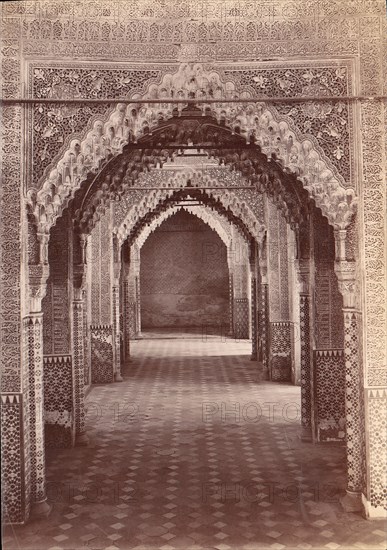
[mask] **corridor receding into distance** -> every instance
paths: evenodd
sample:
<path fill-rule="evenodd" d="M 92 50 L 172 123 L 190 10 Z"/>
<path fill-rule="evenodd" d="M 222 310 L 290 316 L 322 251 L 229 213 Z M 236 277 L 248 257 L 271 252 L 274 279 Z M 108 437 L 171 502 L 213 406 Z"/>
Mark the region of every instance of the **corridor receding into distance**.
<path fill-rule="evenodd" d="M 0 242 L 0 312 L 3 547 L 7 550 L 386 550 L 386 464 L 387 432 L 386 285 L 387 259 L 385 246 L 387 87 L 386 0 L 22 0 L 2 2 L 0 22 L 2 75 Z"/>
<path fill-rule="evenodd" d="M 187 332 L 179 336 L 172 331 L 134 342 L 132 360 L 123 372 L 124 381 L 119 384 L 94 386 L 86 400 L 86 422 L 90 445 L 73 449 L 51 450 L 47 460 L 47 492 L 53 508 L 50 518 L 5 531 L 4 547 L 47 550 L 72 549 L 200 550 L 313 549 L 384 549 L 384 532 L 378 525 L 353 514 L 344 513 L 337 498 L 345 487 L 345 448 L 337 445 L 326 447 L 301 442 L 299 438 L 300 388 L 286 383 L 261 382 L 250 356 L 251 342 Z"/>

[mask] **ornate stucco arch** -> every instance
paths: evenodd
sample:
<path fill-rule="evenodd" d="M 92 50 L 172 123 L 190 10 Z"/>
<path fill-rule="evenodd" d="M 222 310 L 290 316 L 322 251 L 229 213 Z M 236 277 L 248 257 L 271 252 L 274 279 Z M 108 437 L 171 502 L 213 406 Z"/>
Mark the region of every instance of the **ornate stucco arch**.
<path fill-rule="evenodd" d="M 140 249 L 141 249 L 148 237 L 166 220 L 178 212 L 182 210 L 195 216 L 208 225 L 211 229 L 215 231 L 227 248 L 230 244 L 231 240 L 231 236 L 222 225 L 220 221 L 208 208 L 197 206 L 198 207 L 186 206 L 172 206 L 151 222 L 149 226 L 145 226 L 143 230 L 138 237 L 136 243 Z"/>
<path fill-rule="evenodd" d="M 160 83 L 151 85 L 143 98 L 153 101 L 148 103 L 119 103 L 111 114 L 105 118 L 94 121 L 93 126 L 82 140 L 74 139 L 50 173 L 39 190 L 28 190 L 27 200 L 37 221 L 39 233 L 47 233 L 87 178 L 98 173 L 109 160 L 122 154 L 124 147 L 149 137 L 165 121 L 180 115 L 187 103 L 194 103 L 198 99 L 204 102 L 198 104 L 203 116 L 211 115 L 221 127 L 229 128 L 233 134 L 240 136 L 247 143 L 256 144 L 266 157 L 275 161 L 286 173 L 295 175 L 307 192 L 335 228 L 343 229 L 349 224 L 356 207 L 356 196 L 354 188 L 345 188 L 341 177 L 319 147 L 295 128 L 286 120 L 264 104 L 253 101 L 241 104 L 235 103 L 222 103 L 222 99 L 242 97 L 248 100 L 250 91 L 236 89 L 235 83 L 222 81 L 219 74 L 213 71 L 206 71 L 201 64 L 183 63 L 176 73 L 165 74 Z M 168 98 L 183 100 L 179 104 L 167 102 Z M 205 103 L 206 99 L 220 99 L 215 103 Z M 179 141 L 179 131 L 175 137 Z"/>
<path fill-rule="evenodd" d="M 210 199 L 212 203 L 210 207 L 219 208 L 219 213 L 225 215 L 224 212 L 228 211 L 234 218 L 239 219 L 248 230 L 248 231 L 257 241 L 261 241 L 265 233 L 266 229 L 258 219 L 257 215 L 251 210 L 249 206 L 234 193 L 232 191 L 223 189 L 220 182 L 207 175 L 202 175 L 199 171 L 191 170 L 185 170 L 180 173 L 171 177 L 168 184 L 172 187 L 179 187 L 187 194 L 191 191 L 195 192 L 195 188 L 201 182 L 207 184 L 212 187 L 219 187 L 219 191 L 216 189 L 209 190 L 198 197 L 203 198 Z M 175 190 L 167 190 L 151 191 L 140 200 L 138 204 L 132 206 L 128 211 L 124 219 L 119 226 L 113 229 L 120 242 L 124 242 L 131 233 L 134 227 L 142 222 L 142 220 L 168 201 L 172 201 L 172 209 Z M 191 180 L 192 187 L 186 187 L 186 181 Z M 178 194 L 176 200 L 181 200 Z M 208 208 L 203 207 L 203 211 Z"/>

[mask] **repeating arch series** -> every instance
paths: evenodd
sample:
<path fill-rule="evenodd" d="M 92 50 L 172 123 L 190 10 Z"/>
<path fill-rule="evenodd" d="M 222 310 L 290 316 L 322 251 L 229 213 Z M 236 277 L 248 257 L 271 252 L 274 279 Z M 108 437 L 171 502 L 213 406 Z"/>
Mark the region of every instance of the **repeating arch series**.
<path fill-rule="evenodd" d="M 207 208 L 203 207 L 194 207 L 184 205 L 186 206 L 172 206 L 153 220 L 151 224 L 147 225 L 140 234 L 137 239 L 136 243 L 140 249 L 141 248 L 150 235 L 166 220 L 182 210 L 195 216 L 207 224 L 210 228 L 216 232 L 227 248 L 230 244 L 231 240 L 231 236 L 214 213 Z"/>
<path fill-rule="evenodd" d="M 178 174 L 170 177 L 168 183 L 172 187 L 179 187 L 183 190 L 188 190 L 185 186 L 187 180 L 189 180 L 194 184 L 200 182 L 213 187 L 219 186 L 219 191 L 212 189 L 205 192 L 205 197 L 222 204 L 223 208 L 229 210 L 234 217 L 241 220 L 252 236 L 258 241 L 262 241 L 266 230 L 263 224 L 259 222 L 256 215 L 247 204 L 239 199 L 232 191 L 224 190 L 220 185 L 218 180 L 214 180 L 207 175 L 203 176 L 199 171 L 191 170 L 185 170 Z M 128 238 L 133 228 L 158 207 L 163 205 L 169 199 L 173 199 L 174 191 L 170 190 L 150 191 L 142 198 L 140 202 L 129 209 L 124 219 L 118 227 L 113 229 L 121 242 Z M 206 214 L 206 219 L 201 218 L 211 226 L 211 214 Z M 191 187 L 192 191 L 195 191 L 195 187 Z M 170 208 L 174 208 L 173 203 Z"/>
<path fill-rule="evenodd" d="M 233 135 L 238 135 L 248 143 L 256 144 L 262 153 L 280 165 L 285 173 L 294 175 L 332 225 L 338 229 L 344 229 L 349 224 L 356 209 L 357 199 L 354 188 L 345 188 L 334 168 L 310 139 L 303 139 L 296 128 L 291 128 L 288 121 L 282 119 L 262 103 L 227 104 L 220 101 L 226 97 L 249 97 L 249 91 L 237 90 L 232 82 L 223 82 L 217 72 L 206 72 L 201 64 L 183 63 L 175 74 L 166 74 L 160 83 L 151 85 L 144 99 L 160 100 L 160 103 L 126 104 L 120 103 L 106 120 L 96 120 L 83 140 L 74 139 L 65 153 L 48 175 L 40 189 L 30 189 L 27 194 L 27 201 L 35 217 L 39 234 L 47 234 L 87 178 L 98 173 L 107 161 L 120 155 L 128 144 L 135 144 L 140 140 L 148 137 L 164 122 L 181 114 L 185 103 L 175 104 L 163 102 L 167 97 L 190 101 L 210 99 L 219 99 L 219 103 L 200 103 L 198 107 L 204 116 L 211 116 L 221 126 L 229 129 Z M 100 194 L 108 196 L 110 191 L 106 189 Z"/>

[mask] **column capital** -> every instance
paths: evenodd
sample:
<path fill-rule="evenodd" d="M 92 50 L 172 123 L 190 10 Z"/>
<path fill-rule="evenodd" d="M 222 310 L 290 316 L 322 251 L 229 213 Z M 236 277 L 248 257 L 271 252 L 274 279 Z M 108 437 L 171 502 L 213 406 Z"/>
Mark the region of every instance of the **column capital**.
<path fill-rule="evenodd" d="M 81 248 L 81 256 L 82 254 L 81 263 L 83 264 L 87 264 L 87 241 L 88 235 L 84 233 L 81 233 L 79 236 Z"/>
<path fill-rule="evenodd" d="M 114 262 L 113 267 L 113 279 L 112 284 L 115 285 L 119 285 L 120 276 L 121 270 L 121 262 Z"/>
<path fill-rule="evenodd" d="M 356 291 L 356 281 L 355 262 L 346 261 L 345 259 L 340 261 L 335 261 L 335 271 L 338 281 L 339 290 L 343 297 L 343 309 L 356 309 L 357 298 Z"/>
<path fill-rule="evenodd" d="M 36 312 L 37 313 L 41 311 L 42 301 L 46 293 L 47 287 L 46 283 L 49 275 L 49 265 L 46 263 L 39 263 L 39 264 L 28 265 L 29 300 L 29 311 L 32 313 Z"/>
<path fill-rule="evenodd" d="M 302 294 L 309 294 L 310 290 L 310 259 L 300 259 L 295 261 L 296 273 L 299 285 L 299 292 Z"/>
<path fill-rule="evenodd" d="M 346 255 L 346 242 L 347 230 L 345 229 L 335 229 L 334 231 L 335 243 L 335 251 L 336 261 L 338 262 L 345 261 Z"/>
<path fill-rule="evenodd" d="M 41 233 L 37 233 L 37 237 L 39 242 L 39 260 L 40 264 L 44 265 L 48 265 L 48 252 L 49 234 L 40 232 Z"/>

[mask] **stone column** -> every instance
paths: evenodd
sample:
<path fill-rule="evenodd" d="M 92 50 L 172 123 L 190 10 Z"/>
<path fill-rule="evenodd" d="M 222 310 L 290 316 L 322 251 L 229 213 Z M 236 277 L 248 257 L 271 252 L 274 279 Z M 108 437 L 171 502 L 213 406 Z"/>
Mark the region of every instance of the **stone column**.
<path fill-rule="evenodd" d="M 73 312 L 73 348 L 72 352 L 73 358 L 74 402 L 75 438 L 75 445 L 87 445 L 88 441 L 85 428 L 85 411 L 84 400 L 85 382 L 84 375 L 85 351 L 84 328 L 84 293 L 82 289 L 74 287 L 73 302 L 72 306 Z"/>
<path fill-rule="evenodd" d="M 112 289 L 112 311 L 113 345 L 114 377 L 115 381 L 123 381 L 121 374 L 121 338 L 120 315 L 120 284 L 121 262 L 121 247 L 115 234 L 113 237 L 113 266 Z"/>
<path fill-rule="evenodd" d="M 84 366 L 86 359 L 84 328 L 85 291 L 87 267 L 86 262 L 86 235 L 79 236 L 74 235 L 74 240 L 73 253 L 75 262 L 73 265 L 73 292 L 72 313 L 73 317 L 72 330 L 73 331 L 72 344 L 73 382 L 74 406 L 73 410 L 75 425 L 75 444 L 80 446 L 88 444 L 88 439 L 85 428 L 85 407 L 84 403 L 85 395 L 85 370 Z"/>
<path fill-rule="evenodd" d="M 269 300 L 270 312 L 270 357 L 269 364 L 271 381 L 291 381 L 292 373 L 292 335 L 293 327 L 290 321 L 289 298 L 288 258 L 287 223 L 279 209 L 272 201 L 268 200 L 267 246 L 268 266 L 268 273 L 270 288 Z"/>
<path fill-rule="evenodd" d="M 256 249 L 256 245 L 255 241 L 250 244 L 250 265 L 251 287 L 251 328 L 252 350 L 251 359 L 256 361 L 258 357 L 257 352 L 258 337 L 257 330 L 257 274 Z"/>
<path fill-rule="evenodd" d="M 128 247 L 125 246 L 124 249 L 126 252 L 127 257 L 123 259 L 121 274 L 121 292 L 122 308 L 123 324 L 122 328 L 123 346 L 123 360 L 126 365 L 130 359 L 130 336 L 131 306 L 132 308 L 129 284 L 130 270 L 130 260 L 128 252 Z"/>
<path fill-rule="evenodd" d="M 40 236 L 40 259 L 41 263 L 29 266 L 29 300 L 28 309 L 29 313 L 23 320 L 26 360 L 28 365 L 28 384 L 29 388 L 28 397 L 29 436 L 30 452 L 29 458 L 30 468 L 31 508 L 30 514 L 32 518 L 45 517 L 51 512 L 51 506 L 47 503 L 45 471 L 44 423 L 43 390 L 44 385 L 43 374 L 43 324 L 42 301 L 46 291 L 46 284 L 49 272 L 47 248 L 48 244 L 48 235 Z"/>
<path fill-rule="evenodd" d="M 313 420 L 312 409 L 312 397 L 313 393 L 312 382 L 313 384 L 312 369 L 311 334 L 310 329 L 310 260 L 305 259 L 296 261 L 296 271 L 299 283 L 300 303 L 300 309 L 299 313 L 300 319 L 300 330 L 299 334 L 300 342 L 301 395 L 301 420 L 302 432 L 301 436 L 302 440 L 308 441 L 312 441 L 312 424 Z"/>
<path fill-rule="evenodd" d="M 262 377 L 265 381 L 269 379 L 269 334 L 270 330 L 269 307 L 268 296 L 269 298 L 269 291 L 267 271 L 267 260 L 266 239 L 259 245 L 258 252 L 258 278 L 257 282 L 258 314 L 257 328 L 258 344 L 258 361 L 262 363 Z"/>
<path fill-rule="evenodd" d="M 234 298 L 233 291 L 233 275 L 230 268 L 229 269 L 229 336 L 233 337 L 234 333 L 233 328 L 234 321 L 233 316 L 233 302 Z"/>
<path fill-rule="evenodd" d="M 136 302 L 136 335 L 137 339 L 142 337 L 141 330 L 141 298 L 140 279 L 140 275 L 139 270 L 135 278 L 135 282 Z"/>
<path fill-rule="evenodd" d="M 362 501 L 361 496 L 363 489 L 363 466 L 364 448 L 363 435 L 365 431 L 364 414 L 364 401 L 361 389 L 363 385 L 362 363 L 360 352 L 361 340 L 360 329 L 362 325 L 360 313 L 357 306 L 357 299 L 355 269 L 355 262 L 349 262 L 342 259 L 345 255 L 345 232 L 340 232 L 338 237 L 336 233 L 336 254 L 335 271 L 338 279 L 340 291 L 343 297 L 344 329 L 345 386 L 346 439 L 347 465 L 347 493 L 341 502 L 346 511 L 362 511 Z"/>

